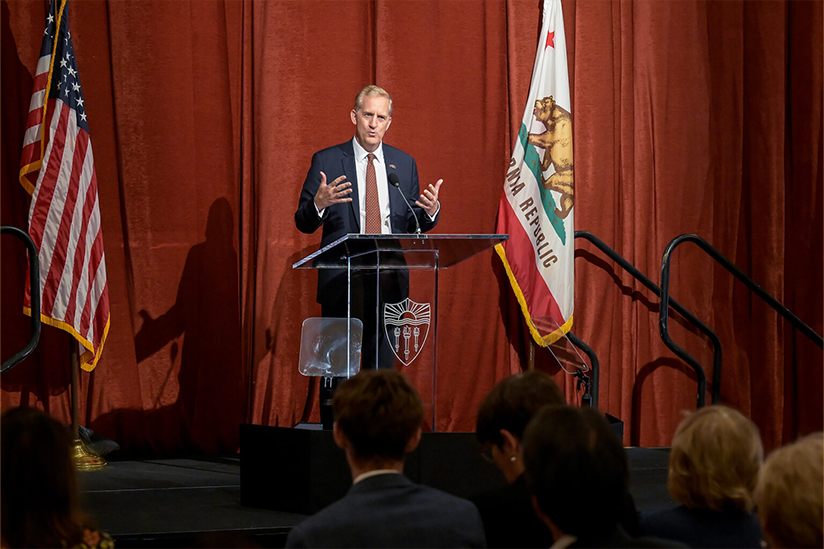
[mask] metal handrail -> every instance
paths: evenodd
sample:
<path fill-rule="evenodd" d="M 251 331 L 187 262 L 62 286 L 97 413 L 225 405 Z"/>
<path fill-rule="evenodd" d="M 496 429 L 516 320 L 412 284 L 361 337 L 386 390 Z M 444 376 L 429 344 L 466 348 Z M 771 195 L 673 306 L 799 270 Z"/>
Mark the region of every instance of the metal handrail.
<path fill-rule="evenodd" d="M 567 332 L 567 337 L 571 343 L 580 349 L 589 357 L 591 364 L 591 399 L 590 406 L 598 410 L 599 388 L 599 361 L 597 356 L 593 349 L 586 344 L 579 338 L 571 332 Z"/>
<path fill-rule="evenodd" d="M 720 340 L 713 330 L 712 330 L 674 299 L 668 299 L 665 307 L 661 299 L 659 310 L 667 310 L 670 306 L 686 320 L 697 328 L 709 338 L 713 351 L 713 384 L 711 392 L 712 402 L 716 403 L 720 401 L 720 378 L 722 354 L 722 346 Z M 661 298 L 663 289 L 654 283 L 626 259 L 591 233 L 587 231 L 575 231 L 575 238 L 583 238 L 589 241 L 647 288 Z M 698 384 L 697 407 L 705 406 L 706 382 L 706 375 L 703 366 L 689 354 L 679 348 L 679 351 L 674 350 L 665 340 L 665 344 L 677 355 L 690 365 L 696 374 Z"/>
<path fill-rule="evenodd" d="M 28 249 L 29 263 L 29 279 L 31 291 L 31 338 L 24 348 L 7 360 L 2 362 L 0 373 L 4 373 L 28 357 L 36 347 L 39 341 L 41 330 L 41 307 L 39 287 L 39 256 L 33 241 L 27 233 L 14 226 L 1 226 L 0 234 L 10 234 L 22 240 Z"/>
<path fill-rule="evenodd" d="M 672 301 L 669 296 L 670 267 L 672 254 L 676 247 L 685 242 L 693 242 L 740 281 L 792 324 L 796 328 L 821 348 L 824 348 L 824 339 L 817 333 L 736 266 L 704 239 L 694 234 L 683 234 L 672 240 L 667 246 L 662 257 L 661 274 L 661 286 L 659 316 L 659 328 L 660 334 L 666 345 L 679 356 L 687 360 L 685 357 L 695 360 L 676 344 L 669 335 L 667 326 L 668 318 L 668 305 Z M 714 386 L 720 386 L 720 364 L 714 371 L 713 382 Z"/>

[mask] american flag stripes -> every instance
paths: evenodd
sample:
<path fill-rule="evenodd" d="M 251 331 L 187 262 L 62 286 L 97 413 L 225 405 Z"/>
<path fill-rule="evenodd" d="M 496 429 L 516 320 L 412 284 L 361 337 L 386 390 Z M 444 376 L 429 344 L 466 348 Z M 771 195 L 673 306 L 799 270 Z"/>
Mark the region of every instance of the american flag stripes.
<path fill-rule="evenodd" d="M 71 333 L 84 349 L 80 357 L 81 368 L 92 371 L 99 359 L 110 326 L 110 311 L 95 167 L 84 100 L 68 23 L 68 0 L 51 0 L 40 56 L 35 73 L 34 88 L 30 103 L 21 159 L 20 182 L 32 196 L 29 214 L 29 234 L 38 250 L 40 263 L 41 321 Z M 30 315 L 31 288 L 26 287 L 25 312 Z"/>

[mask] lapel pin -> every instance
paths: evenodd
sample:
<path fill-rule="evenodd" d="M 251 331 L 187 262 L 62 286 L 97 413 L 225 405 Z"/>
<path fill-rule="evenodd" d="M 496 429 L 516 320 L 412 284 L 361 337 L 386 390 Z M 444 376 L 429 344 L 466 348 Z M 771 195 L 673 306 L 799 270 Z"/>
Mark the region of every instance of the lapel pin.
<path fill-rule="evenodd" d="M 389 167 L 393 169 L 397 169 L 395 165 L 393 164 L 389 164 Z"/>

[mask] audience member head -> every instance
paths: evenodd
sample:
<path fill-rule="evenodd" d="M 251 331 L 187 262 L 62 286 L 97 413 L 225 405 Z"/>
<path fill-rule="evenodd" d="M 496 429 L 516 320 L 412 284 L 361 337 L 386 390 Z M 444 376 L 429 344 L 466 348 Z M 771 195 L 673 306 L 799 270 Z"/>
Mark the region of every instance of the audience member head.
<path fill-rule="evenodd" d="M 792 444 L 776 450 L 768 456 L 759 474 L 755 495 L 758 515 L 766 541 L 773 548 L 824 547 L 824 535 L 822 529 L 824 514 L 824 434 L 818 432 L 807 436 Z"/>
<path fill-rule="evenodd" d="M 415 388 L 401 373 L 393 370 L 365 370 L 340 384 L 334 395 L 332 405 L 335 420 L 334 431 L 336 442 L 347 451 L 347 455 L 361 466 L 370 469 L 382 468 L 395 462 L 402 461 L 405 454 L 413 450 L 419 442 L 423 417 L 423 404 Z"/>
<path fill-rule="evenodd" d="M 562 391 L 551 377 L 545 373 L 537 370 L 531 370 L 505 378 L 495 385 L 482 402 L 478 411 L 476 421 L 476 435 L 479 442 L 483 447 L 485 456 L 496 464 L 511 484 L 523 473 L 523 466 L 520 456 L 521 439 L 528 423 L 543 406 L 550 405 L 564 405 L 565 401 Z"/>
<path fill-rule="evenodd" d="M 668 488 L 674 499 L 691 508 L 700 508 L 718 511 L 749 511 L 753 509 L 753 492 L 763 457 L 763 450 L 758 429 L 751 420 L 736 410 L 722 405 L 711 405 L 691 413 L 681 421 L 673 437 L 669 461 Z"/>
<path fill-rule="evenodd" d="M 615 529 L 623 513 L 628 491 L 628 465 L 622 444 L 603 416 L 596 409 L 565 406 L 550 406 L 541 410 L 529 424 L 524 434 L 523 447 L 526 480 L 533 494 L 538 516 L 549 526 L 557 540 L 560 534 L 574 535 L 580 540 L 597 540 Z"/>
<path fill-rule="evenodd" d="M 0 507 L 3 547 L 50 547 L 73 546 L 82 540 L 81 518 L 77 509 L 77 479 L 71 451 L 72 439 L 68 428 L 35 408 L 22 407 L 9 410 L 3 414 L 0 424 Z"/>

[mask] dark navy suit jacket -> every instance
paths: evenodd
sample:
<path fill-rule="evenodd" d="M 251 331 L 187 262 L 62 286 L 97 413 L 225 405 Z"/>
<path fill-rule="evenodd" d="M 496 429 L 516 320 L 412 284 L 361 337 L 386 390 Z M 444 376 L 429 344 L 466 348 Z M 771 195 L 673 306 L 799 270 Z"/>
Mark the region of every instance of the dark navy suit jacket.
<path fill-rule="evenodd" d="M 323 226 L 321 248 L 349 233 L 361 233 L 360 224 L 358 183 L 353 142 L 350 140 L 344 143 L 321 150 L 313 155 L 311 166 L 304 182 L 295 216 L 296 227 L 302 232 L 309 234 Z M 423 232 L 427 232 L 437 224 L 438 216 L 432 221 L 422 208 L 413 205 L 420 195 L 417 167 L 413 157 L 398 149 L 383 143 L 383 152 L 387 174 L 394 172 L 398 175 L 401 190 L 414 209 Z M 343 174 L 352 185 L 351 202 L 336 204 L 325 209 L 323 218 L 318 217 L 313 199 L 320 185 L 322 170 L 329 184 Z M 391 228 L 393 233 L 411 233 L 415 231 L 415 220 L 397 190 L 389 186 L 389 195 Z M 318 282 L 318 302 L 327 303 L 340 299 L 341 294 L 345 294 L 345 283 L 341 271 L 320 268 Z"/>
<path fill-rule="evenodd" d="M 491 548 L 549 548 L 553 543 L 553 536 L 546 525 L 535 514 L 531 499 L 532 495 L 527 485 L 524 475 L 520 475 L 512 484 L 476 495 L 470 499 L 477 507 L 481 515 L 485 531 L 487 546 Z"/>
<path fill-rule="evenodd" d="M 641 525 L 647 535 L 679 541 L 693 548 L 761 548 L 762 533 L 756 514 L 752 512 L 720 512 L 707 509 L 695 509 L 682 505 L 675 508 L 644 512 L 641 516 Z"/>
<path fill-rule="evenodd" d="M 429 487 L 415 484 L 403 475 L 390 473 L 369 477 L 352 486 L 345 497 L 294 527 L 288 537 L 285 547 L 350 548 L 416 548 L 485 547 L 484 531 L 477 508 L 470 502 Z"/>

